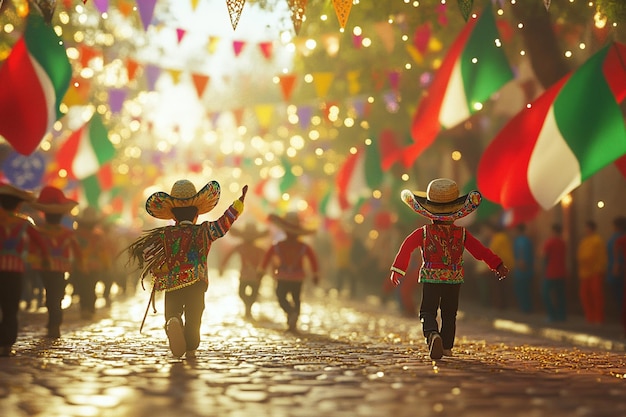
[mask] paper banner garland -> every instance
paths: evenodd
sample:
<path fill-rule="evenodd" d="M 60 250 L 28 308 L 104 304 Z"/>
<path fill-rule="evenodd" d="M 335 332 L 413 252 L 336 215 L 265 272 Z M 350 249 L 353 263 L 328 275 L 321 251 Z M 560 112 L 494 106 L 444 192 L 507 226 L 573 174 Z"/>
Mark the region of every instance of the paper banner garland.
<path fill-rule="evenodd" d="M 549 10 L 549 8 L 551 4 L 551 0 L 544 0 L 544 3 L 546 10 Z"/>
<path fill-rule="evenodd" d="M 226 0 L 226 2 L 233 30 L 236 30 L 237 25 L 241 15 L 243 8 L 245 4 L 245 0 Z"/>
<path fill-rule="evenodd" d="M 333 5 L 340 25 L 341 29 L 344 29 L 347 22 L 352 5 L 352 0 L 332 0 Z"/>
<path fill-rule="evenodd" d="M 141 21 L 145 31 L 151 23 L 154 13 L 154 11 L 157 0 L 138 0 L 136 1 L 138 12 L 139 12 Z"/>
<path fill-rule="evenodd" d="M 296 35 L 298 35 L 300 31 L 302 23 L 305 18 L 305 10 L 308 0 L 288 0 L 289 8 L 291 12 L 291 17 L 293 25 Z"/>
<path fill-rule="evenodd" d="M 266 59 L 271 59 L 273 54 L 273 43 L 270 41 L 266 42 L 260 42 L 259 44 L 259 48 Z"/>
<path fill-rule="evenodd" d="M 199 99 L 200 98 L 201 98 L 204 92 L 209 81 L 210 77 L 206 75 L 193 73 L 195 74 L 192 74 L 192 80 L 196 90 Z"/>
<path fill-rule="evenodd" d="M 296 79 L 296 75 L 292 74 L 285 74 L 279 76 L 279 81 L 283 97 L 285 101 L 289 101 L 291 97 L 295 84 Z"/>

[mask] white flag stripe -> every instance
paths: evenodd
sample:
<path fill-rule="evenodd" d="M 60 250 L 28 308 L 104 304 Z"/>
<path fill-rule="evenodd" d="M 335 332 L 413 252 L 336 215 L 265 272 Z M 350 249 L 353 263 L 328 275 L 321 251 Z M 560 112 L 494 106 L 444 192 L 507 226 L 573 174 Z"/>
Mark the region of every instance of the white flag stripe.
<path fill-rule="evenodd" d="M 56 95 L 54 87 L 46 71 L 33 56 L 32 54 L 28 53 L 29 59 L 35 71 L 45 97 L 47 113 L 48 113 L 46 130 L 46 134 L 51 131 L 57 118 L 56 109 Z"/>
<path fill-rule="evenodd" d="M 471 116 L 470 109 L 468 108 L 461 68 L 460 59 L 457 59 L 450 77 L 443 99 L 439 114 L 439 121 L 442 126 L 447 129 L 454 127 Z"/>
<path fill-rule="evenodd" d="M 99 162 L 91 143 L 90 136 L 89 125 L 87 125 L 82 130 L 76 155 L 72 164 L 72 171 L 77 179 L 83 179 L 96 173 L 99 168 Z"/>
<path fill-rule="evenodd" d="M 566 195 L 581 184 L 581 171 L 579 162 L 566 141 L 558 127 L 554 113 L 554 107 L 551 106 L 538 137 L 529 161 L 527 176 L 528 184 L 531 192 L 536 200 L 544 209 L 548 210 L 556 204 Z"/>

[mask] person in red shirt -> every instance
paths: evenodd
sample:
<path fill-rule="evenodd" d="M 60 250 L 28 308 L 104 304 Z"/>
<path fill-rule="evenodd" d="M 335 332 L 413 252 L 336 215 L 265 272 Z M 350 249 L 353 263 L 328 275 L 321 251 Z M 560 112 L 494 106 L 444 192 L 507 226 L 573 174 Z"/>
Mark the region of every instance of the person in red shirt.
<path fill-rule="evenodd" d="M 21 215 L 18 211 L 22 203 L 32 201 L 34 197 L 33 193 L 18 188 L 5 182 L 0 182 L 0 280 L 2 287 L 0 294 L 0 356 L 12 356 L 12 345 L 16 342 L 18 334 L 18 314 L 22 283 L 25 266 L 24 258 L 28 249 L 28 240 L 41 252 L 44 266 L 50 264 L 49 254 L 44 241 L 35 227 L 26 217 Z"/>
<path fill-rule="evenodd" d="M 559 224 L 553 224 L 551 228 L 552 234 L 544 243 L 542 253 L 543 257 L 544 277 L 542 285 L 542 297 L 549 321 L 566 321 L 566 279 L 567 275 L 566 256 L 566 243 L 562 236 L 562 226 Z"/>
<path fill-rule="evenodd" d="M 317 257 L 311 246 L 300 240 L 300 236 L 314 233 L 314 230 L 305 229 L 300 224 L 297 212 L 289 212 L 283 217 L 273 214 L 269 215 L 269 220 L 283 230 L 286 235 L 284 239 L 272 245 L 265 255 L 259 271 L 260 277 L 271 263 L 273 274 L 277 281 L 276 292 L 279 304 L 287 316 L 288 331 L 297 332 L 297 324 L 300 314 L 302 285 L 306 274 L 303 261 L 307 258 L 313 274 L 313 281 L 316 286 L 319 282 Z M 287 296 L 291 294 L 292 302 L 288 300 Z"/>
<path fill-rule="evenodd" d="M 75 236 L 74 230 L 62 225 L 61 223 L 63 216 L 69 214 L 72 209 L 77 206 L 78 202 L 65 197 L 63 191 L 53 186 L 46 186 L 41 189 L 38 199 L 29 205 L 44 213 L 45 222 L 36 227 L 45 241 L 51 257 L 49 268 L 44 268 L 38 263 L 38 258 L 34 258 L 32 264 L 33 269 L 39 272 L 42 281 L 46 292 L 46 306 L 48 313 L 47 336 L 51 338 L 60 338 L 60 327 L 62 323 L 63 313 L 61 305 L 65 294 L 66 283 L 65 274 L 72 271 L 74 263 L 79 264 L 81 259 L 81 250 Z"/>
<path fill-rule="evenodd" d="M 486 247 L 464 228 L 453 224 L 457 220 L 466 216 L 475 210 L 481 202 L 481 195 L 477 190 L 460 197 L 457 184 L 451 179 L 440 178 L 430 182 L 426 192 L 414 193 L 405 189 L 401 195 L 403 201 L 417 213 L 431 220 L 432 224 L 425 225 L 415 230 L 403 241 L 391 267 L 390 281 L 397 286 L 406 275 L 411 255 L 415 249 L 421 248 L 423 262 L 419 270 L 418 279 L 422 286 L 422 298 L 419 315 L 431 359 L 440 359 L 443 355 L 451 356 L 456 332 L 456 318 L 459 302 L 460 287 L 464 280 L 463 254 L 465 249 L 477 259 L 486 263 L 500 279 L 506 277 L 508 270 L 499 257 Z M 441 328 L 437 321 L 438 310 L 441 310 Z"/>

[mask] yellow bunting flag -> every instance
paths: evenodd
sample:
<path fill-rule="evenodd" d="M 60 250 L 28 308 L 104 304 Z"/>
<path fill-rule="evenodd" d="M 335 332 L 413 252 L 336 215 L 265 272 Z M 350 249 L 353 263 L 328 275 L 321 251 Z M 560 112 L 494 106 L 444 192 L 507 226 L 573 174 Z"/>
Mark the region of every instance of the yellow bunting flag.
<path fill-rule="evenodd" d="M 338 20 L 340 24 L 341 29 L 344 29 L 347 22 L 348 18 L 352 5 L 352 0 L 332 0 Z"/>
<path fill-rule="evenodd" d="M 334 78 L 334 72 L 317 72 L 313 74 L 314 81 L 314 85 L 318 98 L 322 98 L 326 96 Z"/>
<path fill-rule="evenodd" d="M 198 5 L 199 1 L 200 0 L 190 0 L 191 6 L 193 11 L 195 11 Z"/>
<path fill-rule="evenodd" d="M 241 15 L 243 8 L 245 4 L 245 0 L 226 0 L 226 2 L 230 18 L 231 24 L 234 30 L 236 30 L 237 25 Z"/>
<path fill-rule="evenodd" d="M 171 77 L 173 82 L 175 85 L 179 83 L 182 70 L 173 69 L 169 69 L 167 70 Z"/>
<path fill-rule="evenodd" d="M 285 74 L 279 76 L 279 81 L 284 100 L 289 101 L 293 92 L 295 85 L 296 75 L 292 74 Z"/>
<path fill-rule="evenodd" d="M 359 70 L 352 70 L 347 73 L 348 86 L 348 90 L 350 94 L 350 95 L 354 95 L 358 94 L 361 90 L 361 85 L 359 81 L 361 71 Z"/>
<path fill-rule="evenodd" d="M 206 75 L 202 74 L 193 73 L 192 76 L 192 80 L 196 90 L 198 97 L 201 98 L 206 88 L 210 79 L 210 77 Z"/>
<path fill-rule="evenodd" d="M 265 130 L 268 129 L 271 123 L 274 112 L 274 104 L 261 104 L 254 107 L 254 108 L 257 119 L 261 128 Z"/>
<path fill-rule="evenodd" d="M 216 52 L 220 39 L 219 37 L 215 36 L 210 36 L 208 40 L 207 46 L 207 50 L 209 54 L 213 54 Z"/>
<path fill-rule="evenodd" d="M 405 44 L 405 48 L 408 53 L 416 64 L 422 64 L 424 60 L 423 56 L 416 47 L 410 44 Z"/>
<path fill-rule="evenodd" d="M 303 21 L 305 17 L 305 10 L 308 0 L 288 0 L 288 4 L 291 12 L 291 17 L 294 28 L 296 35 L 298 35 Z"/>

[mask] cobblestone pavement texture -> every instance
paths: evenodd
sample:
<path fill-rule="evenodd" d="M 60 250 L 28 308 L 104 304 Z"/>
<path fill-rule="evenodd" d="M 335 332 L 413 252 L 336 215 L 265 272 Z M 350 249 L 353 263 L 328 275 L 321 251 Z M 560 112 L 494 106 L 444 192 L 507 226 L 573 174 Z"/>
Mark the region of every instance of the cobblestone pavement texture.
<path fill-rule="evenodd" d="M 22 326 L 14 357 L 0 359 L 0 415 L 4 417 L 41 416 L 113 416 L 117 417 L 204 416 L 237 417 L 400 416 L 552 416 L 626 416 L 626 358 L 623 351 L 580 347 L 532 334 L 524 335 L 495 328 L 486 322 L 459 315 L 455 356 L 436 361 L 429 360 L 418 319 L 403 317 L 370 304 L 355 304 L 311 290 L 305 294 L 299 334 L 285 333 L 285 318 L 274 299 L 270 282 L 264 281 L 260 301 L 254 308 L 255 321 L 242 319 L 243 308 L 236 294 L 237 281 L 234 276 L 214 280 L 207 294 L 201 344 L 196 358 L 176 359 L 170 354 L 163 329 L 162 300 L 157 299 L 158 314 L 149 314 L 143 333 L 138 332 L 148 294 L 140 291 L 134 296 L 118 297 L 110 308 L 99 308 L 95 321 L 81 321 L 76 306 L 68 307 L 60 339 L 52 340 L 44 338 L 45 312 L 22 312 Z"/>

